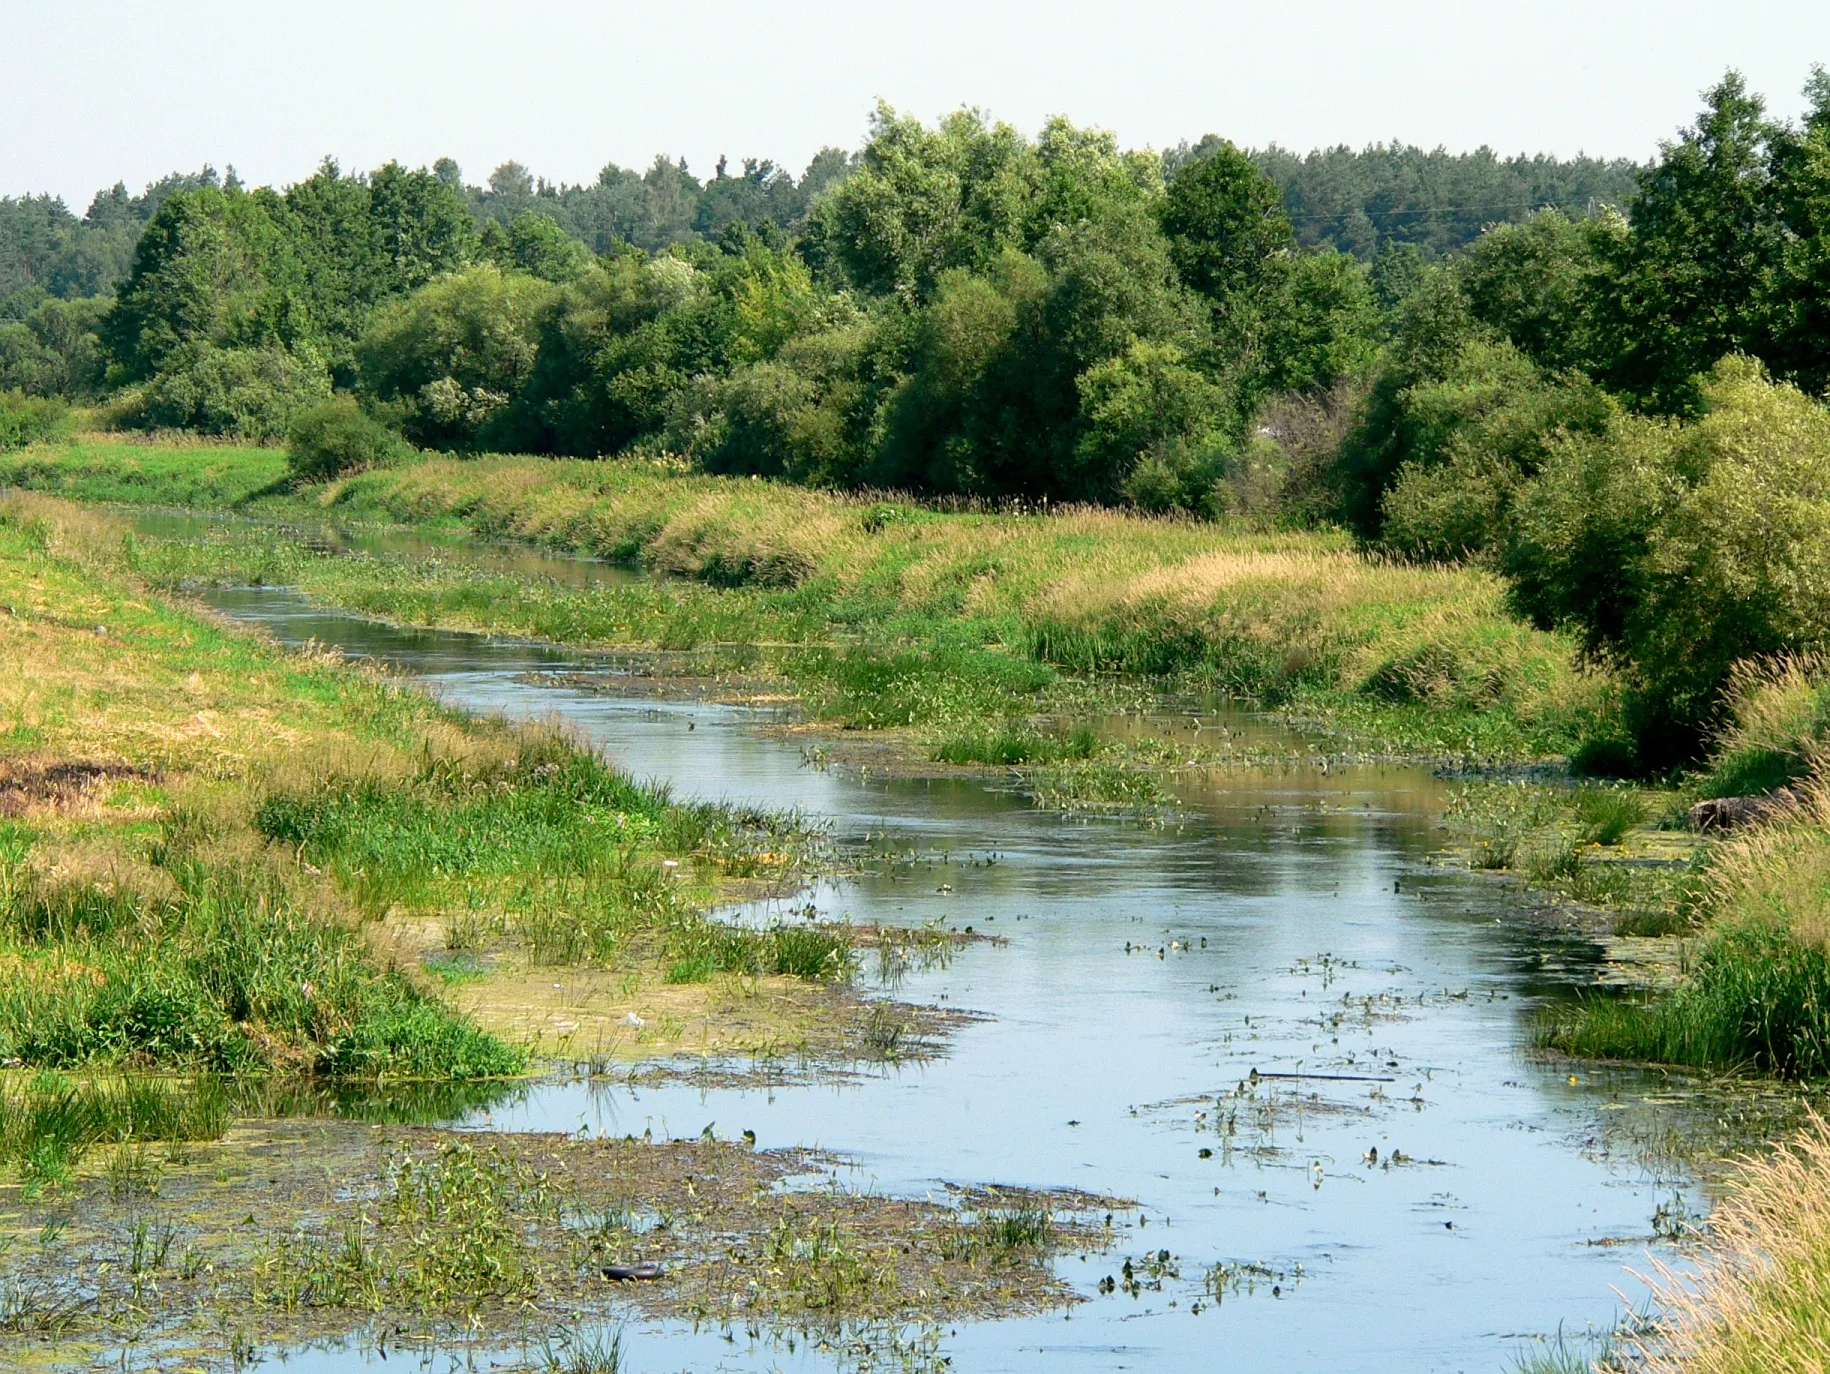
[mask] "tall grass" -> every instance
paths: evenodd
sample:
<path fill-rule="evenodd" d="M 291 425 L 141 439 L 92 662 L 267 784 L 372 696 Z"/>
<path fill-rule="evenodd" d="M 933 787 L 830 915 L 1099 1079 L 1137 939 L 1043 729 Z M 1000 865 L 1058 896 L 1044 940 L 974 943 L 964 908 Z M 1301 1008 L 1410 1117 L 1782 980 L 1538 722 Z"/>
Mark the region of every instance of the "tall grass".
<path fill-rule="evenodd" d="M 1183 674 L 1264 700 L 1346 711 L 1356 725 L 1435 750 L 1523 755 L 1566 751 L 1613 708 L 1607 680 L 1575 670 L 1570 644 L 1527 627 L 1508 614 L 1500 581 L 1477 570 L 1406 567 L 1363 556 L 1343 534 L 1257 533 L 1089 508 L 1042 514 L 929 511 L 905 502 L 886 520 L 883 501 L 769 483 L 690 475 L 667 463 L 491 457 L 370 472 L 299 494 L 255 496 L 274 455 L 250 450 L 245 478 L 222 470 L 233 450 L 199 449 L 190 462 L 121 445 L 117 462 L 141 487 L 109 475 L 104 448 L 88 443 L 0 463 L 0 477 L 87 497 L 143 502 L 252 499 L 263 508 L 450 527 L 608 557 L 669 576 L 641 586 L 571 590 L 450 568 L 406 574 L 397 566 L 314 568 L 283 552 L 260 575 L 303 579 L 314 595 L 405 620 L 511 630 L 570 641 L 679 648 L 725 642 L 874 646 L 873 663 L 803 664 L 809 692 L 830 691 L 837 711 L 869 726 L 936 718 L 919 685 L 904 689 L 909 662 L 955 653 L 997 693 L 1024 689 L 1022 673 L 1043 665 L 1075 671 Z M 234 573 L 226 552 L 161 553 L 142 549 L 148 575 L 173 579 Z M 924 674 L 944 684 L 951 669 Z"/>
<path fill-rule="evenodd" d="M 1649 1336 L 1632 1341 L 1633 1368 L 1659 1374 L 1805 1374 L 1830 1367 L 1830 1128 L 1816 1118 L 1804 1132 L 1766 1159 L 1745 1163 L 1710 1217 L 1710 1238 L 1700 1273 L 1691 1278 L 1659 1265 L 1653 1298 L 1662 1315 Z"/>
<path fill-rule="evenodd" d="M 29 1181 L 62 1182 L 90 1149 L 100 1143 L 206 1140 L 219 1139 L 229 1122 L 229 1095 L 207 1077 L 191 1083 L 134 1076 L 77 1083 L 57 1074 L 41 1074 L 22 1084 L 0 1087 L 0 1162 L 14 1164 Z"/>
<path fill-rule="evenodd" d="M 0 988 L 0 1055 L 31 1066 L 154 1065 L 236 1073 L 295 1069 L 360 1076 L 483 1077 L 519 1071 L 522 1057 L 422 994 L 401 974 L 376 970 L 355 930 L 304 907 L 276 873 L 257 864 L 230 866 L 183 858 L 161 870 L 164 884 L 57 880 L 16 865 L 0 870 L 0 948 L 15 966 Z"/>
<path fill-rule="evenodd" d="M 1807 655 L 1739 664 L 1731 678 L 1729 693 L 1729 719 L 1702 783 L 1701 793 L 1711 797 L 1757 795 L 1788 785 L 1818 772 L 1830 757 L 1830 676 L 1821 660 Z"/>
<path fill-rule="evenodd" d="M 1546 1044 L 1577 1056 L 1655 1061 L 1705 1068 L 1746 1068 L 1800 1078 L 1830 1074 L 1830 794 L 1817 785 L 1802 788 L 1799 806 L 1782 820 L 1741 835 L 1713 853 L 1702 873 L 1696 900 L 1709 923 L 1689 978 L 1672 990 L 1627 997 L 1597 996 L 1547 1014 L 1539 1033 Z"/>

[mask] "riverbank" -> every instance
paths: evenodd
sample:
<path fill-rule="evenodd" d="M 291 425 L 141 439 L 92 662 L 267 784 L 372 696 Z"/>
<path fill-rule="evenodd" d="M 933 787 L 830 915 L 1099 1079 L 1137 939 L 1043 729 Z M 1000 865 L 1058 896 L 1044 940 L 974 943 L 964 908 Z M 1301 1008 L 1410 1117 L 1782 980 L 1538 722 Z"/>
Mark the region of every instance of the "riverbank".
<path fill-rule="evenodd" d="M 806 919 L 734 927 L 708 915 L 715 902 L 797 891 L 824 842 L 798 818 L 671 797 L 631 780 L 560 732 L 459 715 L 397 679 L 322 651 L 291 652 L 151 593 L 120 569 L 121 529 L 106 517 L 48 498 L 13 495 L 0 509 L 0 1172 L 0 1343 L 20 1358 L 111 1360 L 119 1342 L 169 1342 L 173 1359 L 236 1359 L 269 1342 L 338 1337 L 389 1314 L 390 1345 L 463 1332 L 472 1345 L 546 1335 L 608 1309 L 602 1265 L 656 1262 L 667 1277 L 642 1289 L 644 1312 L 732 1322 L 927 1321 L 1035 1310 L 1075 1300 L 1048 1257 L 1104 1247 L 1116 1198 L 966 1189 L 950 1204 L 778 1184 L 843 1166 L 835 1156 L 716 1140 L 599 1142 L 402 1131 L 399 1122 L 448 1120 L 511 1098 L 537 1069 L 604 1076 L 619 1063 L 705 1065 L 732 1082 L 761 1059 L 768 1083 L 930 1054 L 959 1015 L 857 994 L 850 975 L 866 951 L 917 961 L 936 953 L 931 932 L 852 928 Z M 268 1225 L 249 1233 L 242 1218 L 259 1197 Z"/>
<path fill-rule="evenodd" d="M 176 540 L 153 538 L 123 542 L 120 529 L 102 529 L 98 536 L 82 546 L 100 560 L 99 567 L 107 567 L 120 576 L 152 576 L 164 585 L 198 585 L 209 580 L 232 581 L 251 565 L 257 568 L 256 555 L 268 566 L 288 575 L 283 578 L 268 578 L 297 584 L 305 579 L 292 574 L 301 569 L 311 578 L 326 578 L 326 585 L 338 585 L 328 580 L 358 574 L 371 577 L 370 586 L 385 592 L 389 578 L 396 578 L 392 585 L 399 585 L 399 566 L 427 561 L 415 554 L 415 558 L 395 563 L 382 558 L 332 558 L 326 554 L 314 553 L 291 538 L 261 538 L 257 531 L 251 536 L 241 534 L 213 542 L 207 538 Z M 291 820 L 276 810 L 268 818 L 277 830 L 292 825 L 285 833 L 285 843 L 292 844 L 294 834 L 311 845 L 303 858 L 324 875 L 355 879 L 355 891 L 368 894 L 368 900 L 391 902 L 389 906 L 401 906 L 398 893 L 412 891 L 412 882 L 420 882 L 419 876 L 409 875 L 411 882 L 402 887 L 389 885 L 401 883 L 401 874 L 389 875 L 385 865 L 376 870 L 372 863 L 378 855 L 386 859 L 386 847 L 372 843 L 376 833 L 393 830 L 401 812 L 390 810 L 375 823 L 375 817 L 345 830 L 362 831 L 366 824 L 366 834 L 357 834 L 354 841 L 334 830 L 353 814 L 347 798 L 329 798 L 329 806 L 320 798 L 307 797 L 305 805 L 294 805 Z M 429 924 L 421 932 L 421 944 L 399 952 L 400 961 L 409 962 L 416 958 L 434 968 L 437 978 L 447 986 L 447 994 L 455 1000 L 484 984 L 472 962 L 472 950 L 448 950 L 446 930 Z M 1552 828 L 1577 847 L 1607 847 L 1601 840 L 1620 827 L 1621 817 L 1617 812 L 1611 818 L 1596 810 L 1596 814 L 1579 819 L 1579 829 L 1569 832 L 1564 820 L 1557 820 Z M 664 583 L 664 591 L 685 591 L 690 595 L 704 595 L 714 599 L 758 594 L 756 587 L 735 587 L 731 589 L 718 589 L 684 579 Z M 1632 854 L 1640 857 L 1642 844 L 1647 842 L 1646 822 L 1653 819 L 1647 814 L 1640 814 L 1637 820 L 1630 820 L 1626 827 L 1632 832 Z M 484 939 L 499 939 L 516 935 L 511 922 L 500 928 L 493 922 L 478 922 Z M 385 1154 L 376 1154 L 375 1187 L 390 1187 L 390 1177 L 381 1171 Z M 866 704 L 877 698 L 877 679 L 865 679 L 864 684 L 869 692 L 859 694 L 856 700 Z M 539 579 L 492 572 L 512 585 L 532 584 Z M 1046 692 L 1061 692 L 1061 686 L 1050 685 L 1028 694 L 1024 700 L 1034 704 Z M 399 932 L 405 924 L 396 913 L 383 923 Z M 951 873 L 938 891 L 949 891 L 959 878 Z M 1042 727 L 1026 718 L 1022 727 L 1038 734 Z M 729 651 L 715 644 L 704 650 L 710 656 Z M 390 1262 L 399 1268 L 406 1258 L 391 1252 Z M 424 845 L 426 832 L 419 832 L 419 838 L 408 836 L 414 845 Z M 1340 933 L 1330 932 L 1315 939 L 1340 940 Z M 565 928 L 574 929 L 583 923 L 576 919 L 564 922 Z M 1000 654 L 1008 660 L 1017 660 L 1000 649 L 980 649 Z M 1072 738 L 1071 731 L 1049 736 L 1066 740 Z M 451 576 L 471 576 L 472 571 L 466 567 Z M 370 887 L 378 872 L 382 876 L 381 886 Z M 529 981 L 533 981 L 537 969 L 529 965 Z M 467 933 L 459 933 L 459 943 L 471 938 Z M 373 562 L 373 569 L 363 572 L 365 562 Z M 568 969 L 563 982 L 574 982 Z M 1344 1072 L 1357 1072 L 1350 1062 Z M 656 1024 L 651 1017 L 644 1017 L 650 1026 Z M 705 1111 L 702 1116 L 715 1116 L 713 1111 Z M 326 815 L 335 825 L 325 825 Z M 1166 935 L 1166 945 L 1176 943 Z M 76 553 L 74 544 L 65 553 Z M 880 730 L 865 736 L 885 734 Z M 729 1114 L 721 1109 L 716 1116 Z M 210 569 L 220 569 L 220 573 L 210 573 Z M 813 986 L 813 993 L 819 993 L 818 986 Z M 341 569 L 356 569 L 354 574 Z M 1179 942 L 1186 952 L 1186 942 Z M 426 962 L 426 952 L 433 956 Z M 661 984 L 665 986 L 682 986 L 678 984 Z M 1547 852 L 1555 845 L 1546 845 Z"/>
<path fill-rule="evenodd" d="M 1570 642 L 1531 629 L 1507 614 L 1499 579 L 1475 570 L 1397 566 L 1363 556 L 1340 534 L 1244 532 L 1107 511 L 948 513 L 907 503 L 690 474 L 664 464 L 498 458 L 434 459 L 292 491 L 278 449 L 130 442 L 112 435 L 0 456 L 0 480 L 85 501 L 224 509 L 296 519 L 368 520 L 535 543 L 660 574 L 639 584 L 585 589 L 539 586 L 447 568 L 367 578 L 357 566 L 310 573 L 311 595 L 401 621 L 542 636 L 567 644 L 675 649 L 740 645 L 768 652 L 802 695 L 843 725 L 945 724 L 1057 712 L 1047 694 L 1061 675 L 1134 674 L 1200 691 L 1238 694 L 1337 732 L 1362 752 L 1508 762 L 1566 755 L 1607 725 L 1614 693 L 1606 676 L 1578 669 Z M 275 549 L 261 566 L 245 556 L 155 570 L 161 576 L 305 578 L 310 569 Z"/>

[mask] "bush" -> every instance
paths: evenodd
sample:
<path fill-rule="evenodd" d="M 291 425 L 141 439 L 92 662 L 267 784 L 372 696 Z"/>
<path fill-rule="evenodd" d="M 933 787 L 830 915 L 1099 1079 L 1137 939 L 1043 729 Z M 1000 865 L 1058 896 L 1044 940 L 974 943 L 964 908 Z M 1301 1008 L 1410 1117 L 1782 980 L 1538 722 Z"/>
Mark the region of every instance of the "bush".
<path fill-rule="evenodd" d="M 533 372 L 543 318 L 557 297 L 557 287 L 533 276 L 484 265 L 436 281 L 383 309 L 358 343 L 357 352 L 365 395 L 402 408 L 407 438 L 423 446 L 464 449 L 486 446 L 508 418 L 509 405 Z"/>
<path fill-rule="evenodd" d="M 0 451 L 61 437 L 69 430 L 69 408 L 60 400 L 28 395 L 20 391 L 0 391 Z"/>
<path fill-rule="evenodd" d="M 1661 765 L 1692 757 L 1722 717 L 1732 673 L 1741 661 L 1830 646 L 1830 411 L 1790 385 L 1771 383 L 1755 361 L 1731 357 L 1717 366 L 1701 385 L 1704 414 L 1690 425 L 1617 415 L 1601 435 L 1566 433 L 1554 439 L 1541 474 L 1515 500 L 1516 521 L 1503 560 L 1518 606 L 1542 626 L 1563 625 L 1579 631 L 1588 650 L 1624 666 L 1637 691 L 1636 725 L 1643 762 Z"/>
<path fill-rule="evenodd" d="M 112 407 L 114 422 L 131 429 L 177 429 L 249 439 L 276 439 L 286 434 L 298 410 L 327 398 L 331 390 L 328 370 L 314 352 L 277 347 L 221 348 L 206 344 L 189 344 L 169 352 L 152 378 L 123 392 Z"/>
<path fill-rule="evenodd" d="M 299 484 L 327 481 L 336 477 L 386 465 L 404 457 L 411 450 L 404 440 L 366 412 L 352 397 L 340 395 L 301 410 L 294 418 L 288 435 L 287 462 L 291 477 Z"/>

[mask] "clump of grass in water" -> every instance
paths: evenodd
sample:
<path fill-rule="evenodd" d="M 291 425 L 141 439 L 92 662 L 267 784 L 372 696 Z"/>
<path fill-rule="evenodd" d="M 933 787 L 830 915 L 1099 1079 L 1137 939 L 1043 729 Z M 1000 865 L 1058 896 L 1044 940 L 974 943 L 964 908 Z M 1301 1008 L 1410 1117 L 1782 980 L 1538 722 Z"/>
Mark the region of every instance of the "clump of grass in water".
<path fill-rule="evenodd" d="M 398 1155 L 388 1164 L 386 1190 L 372 1218 L 360 1213 L 345 1220 L 339 1233 L 286 1237 L 272 1243 L 251 1266 L 250 1292 L 257 1303 L 291 1313 L 308 1307 L 411 1308 L 426 1312 L 476 1309 L 482 1302 L 523 1300 L 538 1290 L 540 1253 L 530 1232 L 533 1225 L 560 1225 L 562 1204 L 545 1177 L 520 1160 L 459 1141 L 444 1143 L 432 1157 Z"/>
<path fill-rule="evenodd" d="M 855 969 L 850 933 L 843 927 L 829 924 L 777 925 L 758 932 L 728 925 L 691 912 L 668 932 L 666 946 L 670 962 L 666 981 L 677 983 L 701 982 L 722 973 L 761 975 L 777 974 L 838 983 L 849 981 Z"/>
<path fill-rule="evenodd" d="M 1614 1337 L 1610 1333 L 1574 1339 L 1560 1328 L 1553 1336 L 1545 1340 L 1542 1349 L 1522 1351 L 1515 1356 L 1512 1367 L 1515 1374 L 1590 1374 L 1594 1371 L 1614 1371 L 1624 1368 L 1618 1362 Z"/>
<path fill-rule="evenodd" d="M 1581 826 L 1581 837 L 1586 842 L 1606 847 L 1618 846 L 1627 834 L 1644 824 L 1649 817 L 1649 807 L 1643 794 L 1635 788 L 1583 788 L 1576 794 L 1574 812 Z"/>
<path fill-rule="evenodd" d="M 863 1018 L 862 1039 L 868 1057 L 887 1063 L 902 1058 L 910 1029 L 907 1017 L 887 1003 L 874 1002 L 866 1011 Z"/>
<path fill-rule="evenodd" d="M 867 1246 L 839 1221 L 819 1222 L 790 1212 L 779 1217 L 764 1250 L 769 1260 L 769 1304 L 780 1314 L 828 1315 L 866 1307 L 880 1294 L 892 1289 L 896 1281 L 893 1267 L 874 1265 Z"/>
<path fill-rule="evenodd" d="M 1638 996 L 1591 996 L 1572 1006 L 1548 1011 L 1538 1030 L 1541 1043 L 1579 1058 L 1636 1060 L 1710 1069 L 1751 1069 L 1792 1077 L 1816 1077 L 1830 1073 L 1830 956 L 1821 948 L 1802 945 L 1786 931 L 1768 924 L 1742 923 L 1719 928 L 1704 942 L 1691 978 L 1673 990 Z"/>
<path fill-rule="evenodd" d="M 1049 763 L 1090 758 L 1098 751 L 1099 741 L 1090 728 L 1081 727 L 1065 735 L 1053 735 L 1013 726 L 969 730 L 945 740 L 935 749 L 933 757 L 938 761 L 962 765 L 981 763 L 1003 766 Z"/>
<path fill-rule="evenodd" d="M 1034 797 L 1039 805 L 1064 811 L 1114 809 L 1121 810 L 1148 810 L 1166 805 L 1169 796 L 1157 775 L 1092 759 L 1078 763 L 1063 763 L 1038 769 L 1031 781 Z"/>
<path fill-rule="evenodd" d="M 590 1334 L 576 1333 L 545 1344 L 542 1349 L 542 1367 L 547 1374 L 620 1374 L 623 1362 L 623 1334 L 620 1327 L 613 1331 Z"/>
<path fill-rule="evenodd" d="M 814 713 L 853 728 L 876 728 L 997 718 L 1033 708 L 1035 697 L 1057 680 L 1056 670 L 1044 664 L 985 649 L 972 649 L 941 643 L 924 650 L 881 650 L 862 648 L 839 653 L 819 648 L 789 656 L 783 668 L 801 687 Z"/>
<path fill-rule="evenodd" d="M 945 1258 L 970 1262 L 995 1262 L 1021 1255 L 1047 1253 L 1054 1243 L 1054 1219 L 1048 1209 L 1039 1205 L 1024 1204 L 1013 1208 L 984 1211 L 961 1223 L 943 1238 L 941 1248 Z"/>
<path fill-rule="evenodd" d="M 152 1078 L 136 1078 L 78 1083 L 55 1073 L 38 1075 L 16 1091 L 0 1088 L 0 1161 L 14 1164 L 28 1183 L 38 1185 L 62 1183 L 97 1144 L 220 1139 L 232 1115 L 228 1098 L 219 1085 L 207 1079 L 190 1084 Z"/>

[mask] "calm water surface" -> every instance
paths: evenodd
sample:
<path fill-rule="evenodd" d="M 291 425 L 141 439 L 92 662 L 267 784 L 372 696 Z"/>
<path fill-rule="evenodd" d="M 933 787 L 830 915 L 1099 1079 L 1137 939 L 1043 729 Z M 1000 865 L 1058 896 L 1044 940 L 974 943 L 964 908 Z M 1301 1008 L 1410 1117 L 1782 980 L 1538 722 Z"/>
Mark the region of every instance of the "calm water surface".
<path fill-rule="evenodd" d="M 1593 949 L 1522 919 L 1508 890 L 1430 867 L 1446 784 L 1410 767 L 1219 773 L 1185 793 L 1186 819 L 1172 826 L 1061 818 L 985 783 L 865 779 L 804 767 L 798 746 L 761 734 L 750 710 L 585 692 L 538 676 L 592 668 L 589 655 L 474 636 L 390 627 L 322 609 L 283 589 L 213 592 L 211 603 L 294 644 L 312 639 L 413 672 L 444 699 L 474 711 L 563 718 L 634 775 L 668 780 L 682 795 L 804 810 L 828 818 L 838 836 L 918 858 L 817 889 L 821 912 L 862 921 L 967 925 L 1008 938 L 906 979 L 897 994 L 987 1014 L 958 1032 L 945 1059 L 846 1084 L 707 1091 L 552 1081 L 458 1125 L 686 1136 L 754 1130 L 761 1146 L 825 1146 L 855 1161 L 851 1184 L 900 1194 L 937 1191 L 944 1182 L 1063 1186 L 1136 1198 L 1143 1215 L 1111 1255 L 1062 1261 L 1062 1272 L 1091 1298 L 1065 1314 L 947 1327 L 937 1345 L 958 1370 L 1467 1370 L 1504 1368 L 1543 1334 L 1612 1324 L 1622 1293 L 1637 1299 L 1654 1209 L 1686 1181 L 1653 1175 L 1606 1130 L 1641 1084 L 1534 1062 L 1523 1052 L 1531 1008 L 1580 981 Z M 835 1368 L 833 1352 L 638 1321 L 626 1328 L 627 1370 Z M 1097 1294 L 1099 1279 L 1166 1248 L 1174 1275 L 1137 1296 Z M 286 1368 L 316 1371 L 400 1367 L 403 1355 L 337 1349 L 291 1352 Z M 1273 1275 L 1193 1311 L 1209 1266 L 1261 1265 Z"/>

